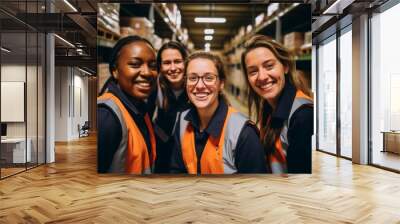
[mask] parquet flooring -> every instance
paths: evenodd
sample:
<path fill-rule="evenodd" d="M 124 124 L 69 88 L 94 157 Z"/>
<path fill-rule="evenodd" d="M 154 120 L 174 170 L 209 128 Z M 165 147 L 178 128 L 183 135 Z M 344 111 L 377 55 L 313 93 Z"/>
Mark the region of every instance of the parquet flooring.
<path fill-rule="evenodd" d="M 204 177 L 162 176 L 141 177 L 124 175 L 100 175 L 96 173 L 96 141 L 93 136 L 79 141 L 56 145 L 56 163 L 42 166 L 0 181 L 0 223 L 212 223 L 383 223 L 400 223 L 400 175 L 369 166 L 353 165 L 350 161 L 341 159 L 318 152 L 313 153 L 313 175 L 291 175 L 287 177 L 268 175 L 213 176 Z"/>

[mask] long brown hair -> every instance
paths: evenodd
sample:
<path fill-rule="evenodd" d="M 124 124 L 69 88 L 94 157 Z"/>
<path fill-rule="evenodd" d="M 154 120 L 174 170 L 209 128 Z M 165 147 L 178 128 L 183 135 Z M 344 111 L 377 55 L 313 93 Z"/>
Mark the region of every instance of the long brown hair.
<path fill-rule="evenodd" d="M 169 49 L 174 49 L 179 51 L 182 57 L 182 60 L 185 61 L 187 57 L 187 51 L 185 47 L 180 43 L 175 41 L 172 41 L 165 43 L 159 50 L 157 54 L 157 61 L 156 59 L 157 65 L 157 70 L 160 74 L 159 79 L 160 89 L 157 91 L 161 91 L 162 95 L 164 96 L 160 106 L 165 109 L 168 110 L 169 106 L 169 100 L 167 96 L 167 90 L 171 88 L 168 79 L 162 74 L 161 70 L 162 58 L 161 56 L 163 51 Z M 184 85 L 183 88 L 184 90 Z"/>
<path fill-rule="evenodd" d="M 247 81 L 248 107 L 249 115 L 251 116 L 253 112 L 253 108 L 255 107 L 256 117 L 256 121 L 260 126 L 263 136 L 261 136 L 261 140 L 268 154 L 273 152 L 268 149 L 275 149 L 275 143 L 276 139 L 280 134 L 282 127 L 275 127 L 271 125 L 271 120 L 270 118 L 272 111 L 264 111 L 264 106 L 269 103 L 256 93 L 250 86 L 247 74 L 247 70 L 245 62 L 246 55 L 252 50 L 261 47 L 269 49 L 279 61 L 284 66 L 288 68 L 287 80 L 298 90 L 300 90 L 309 96 L 310 90 L 298 79 L 294 57 L 292 53 L 279 43 L 268 37 L 263 35 L 255 35 L 245 43 L 244 47 L 245 49 L 241 56 L 241 62 L 245 78 Z"/>

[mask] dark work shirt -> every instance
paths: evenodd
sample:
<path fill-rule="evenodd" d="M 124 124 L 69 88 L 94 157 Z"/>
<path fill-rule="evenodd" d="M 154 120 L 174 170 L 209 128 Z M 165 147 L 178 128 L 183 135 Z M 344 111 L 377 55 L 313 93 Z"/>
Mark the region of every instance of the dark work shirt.
<path fill-rule="evenodd" d="M 164 130 L 167 135 L 170 136 L 172 135 L 172 130 L 174 126 L 176 120 L 176 116 L 178 112 L 181 112 L 189 108 L 189 102 L 188 97 L 185 90 L 177 97 L 175 95 L 172 90 L 168 89 L 166 93 L 166 95 L 162 96 L 168 98 L 168 108 L 165 108 L 158 106 L 157 112 L 157 116 L 154 121 L 160 128 Z"/>
<path fill-rule="evenodd" d="M 241 129 L 237 143 L 235 154 L 235 165 L 239 173 L 266 173 L 267 169 L 264 151 L 259 139 L 257 128 L 249 122 Z M 195 147 L 197 158 L 201 158 L 201 157 L 209 136 L 218 137 L 222 131 L 223 126 L 225 121 L 228 109 L 228 105 L 222 100 L 220 100 L 219 104 L 206 129 L 201 132 L 200 129 L 200 121 L 196 109 L 192 106 L 184 119 L 189 121 L 193 127 L 195 138 Z M 187 173 L 187 171 L 183 161 L 182 152 L 179 134 L 180 132 L 178 123 L 174 136 L 175 144 L 172 154 L 171 165 L 171 172 L 176 173 Z M 201 169 L 200 164 L 201 159 L 198 159 L 197 169 L 199 174 Z"/>
<path fill-rule="evenodd" d="M 312 148 L 311 144 L 313 132 L 313 105 L 303 105 L 294 112 L 290 120 L 287 134 L 289 145 L 286 154 L 287 165 L 288 173 L 311 173 L 312 159 Z M 285 121 L 288 120 L 289 116 L 295 97 L 297 90 L 286 77 L 285 86 L 279 100 L 275 111 L 274 112 L 267 102 L 264 105 L 264 115 L 267 115 L 262 119 L 265 121 L 270 113 L 272 117 L 271 126 L 277 128 L 283 127 Z"/>
<path fill-rule="evenodd" d="M 153 122 L 155 126 L 155 130 L 157 142 L 157 157 L 155 171 L 157 173 L 168 173 L 170 172 L 169 168 L 171 157 L 172 148 L 174 144 L 172 136 L 173 135 L 172 131 L 175 124 L 178 113 L 184 111 L 189 107 L 189 103 L 187 95 L 184 89 L 177 98 L 171 89 L 168 89 L 163 97 L 168 97 L 168 107 L 164 108 L 158 105 L 157 108 L 157 113 L 155 118 Z M 162 131 L 167 138 L 161 137 L 159 131 Z M 154 99 L 157 93 L 155 92 L 152 97 Z M 160 89 L 156 90 L 160 92 Z M 156 100 L 151 100 L 154 102 Z"/>
<path fill-rule="evenodd" d="M 117 150 L 122 138 L 122 128 L 119 119 L 112 109 L 105 105 L 99 104 L 97 108 L 98 142 L 98 172 L 103 173 L 108 172 L 113 159 L 114 154 Z M 150 156 L 151 154 L 151 150 L 150 135 L 144 119 L 147 109 L 147 105 L 143 102 L 135 99 L 121 90 L 115 82 L 109 82 L 108 84 L 107 91 L 119 98 L 132 117 L 144 138 Z"/>

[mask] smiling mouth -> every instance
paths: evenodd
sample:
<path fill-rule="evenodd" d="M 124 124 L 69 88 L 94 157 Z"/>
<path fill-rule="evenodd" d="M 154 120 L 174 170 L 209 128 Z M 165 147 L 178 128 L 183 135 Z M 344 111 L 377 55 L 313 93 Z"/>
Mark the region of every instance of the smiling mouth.
<path fill-rule="evenodd" d="M 146 89 L 150 89 L 152 86 L 152 82 L 150 81 L 145 80 L 141 80 L 139 81 L 135 81 L 135 84 L 141 88 Z"/>
<path fill-rule="evenodd" d="M 179 73 L 170 73 L 172 74 L 168 74 L 166 75 L 172 78 L 176 78 L 181 74 Z"/>
<path fill-rule="evenodd" d="M 199 92 L 201 93 L 193 93 L 193 94 L 197 100 L 201 100 L 199 101 L 207 99 L 207 97 L 211 94 L 209 93 Z"/>
<path fill-rule="evenodd" d="M 271 89 L 276 82 L 274 81 L 270 81 L 272 82 L 268 82 L 262 85 L 258 85 L 256 86 L 262 90 L 267 91 Z"/>

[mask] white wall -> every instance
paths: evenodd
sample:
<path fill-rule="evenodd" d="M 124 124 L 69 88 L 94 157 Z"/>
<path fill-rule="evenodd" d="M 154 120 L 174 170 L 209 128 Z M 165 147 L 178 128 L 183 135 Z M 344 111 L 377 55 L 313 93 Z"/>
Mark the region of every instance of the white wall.
<path fill-rule="evenodd" d="M 24 104 L 22 114 L 26 111 L 27 119 L 23 122 L 7 122 L 7 137 L 12 138 L 25 138 L 25 134 L 30 139 L 32 160 L 34 163 L 38 157 L 39 159 L 38 163 L 44 163 L 44 116 L 43 112 L 44 106 L 44 97 L 43 80 L 42 67 L 38 67 L 30 65 L 26 66 L 23 64 L 3 64 L 1 67 L 2 81 L 22 82 L 26 82 L 26 107 Z M 10 110 L 10 108 L 1 108 L 1 110 Z M 40 156 L 36 156 L 38 152 Z M 25 79 L 27 76 L 27 82 Z"/>
<path fill-rule="evenodd" d="M 5 64 L 1 66 L 1 81 L 13 81 L 24 82 L 26 83 L 25 77 L 26 73 L 26 68 L 24 63 L 24 65 L 14 64 Z M 25 137 L 25 122 L 7 122 L 7 136 L 10 137 Z M 36 97 L 36 88 L 33 92 L 28 91 L 34 89 L 27 88 L 28 92 L 27 94 L 28 98 Z M 30 66 L 27 67 L 28 74 L 33 72 L 34 69 L 36 74 L 36 67 Z M 32 120 L 29 116 L 31 114 L 28 114 L 28 122 Z M 27 102 L 31 102 L 34 100 L 30 99 L 27 99 Z M 7 108 L 1 108 L 1 110 L 7 110 Z M 34 86 L 37 83 L 33 83 Z M 35 103 L 35 107 L 36 109 L 36 105 Z"/>
<path fill-rule="evenodd" d="M 69 106 L 68 102 L 69 98 L 68 94 L 69 90 L 68 91 L 69 85 L 69 78 L 68 74 L 69 69 L 66 67 L 55 67 L 55 74 L 57 74 L 55 77 L 55 141 L 68 141 L 68 125 L 67 123 L 69 114 L 68 113 L 68 106 Z"/>
<path fill-rule="evenodd" d="M 83 125 L 88 119 L 88 78 L 81 72 L 78 69 L 70 67 L 56 67 L 56 74 L 55 111 L 56 128 L 55 139 L 57 141 L 67 141 L 79 138 L 78 131 L 78 124 Z"/>

